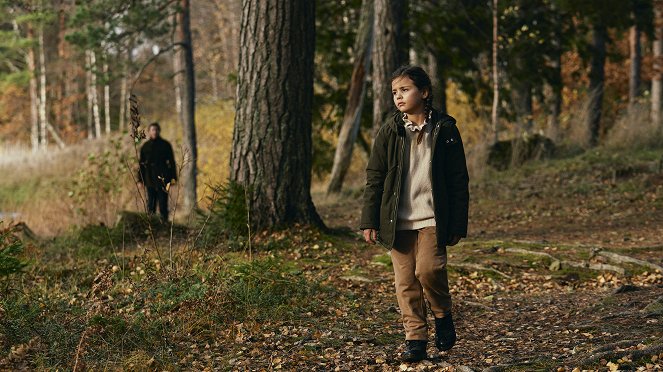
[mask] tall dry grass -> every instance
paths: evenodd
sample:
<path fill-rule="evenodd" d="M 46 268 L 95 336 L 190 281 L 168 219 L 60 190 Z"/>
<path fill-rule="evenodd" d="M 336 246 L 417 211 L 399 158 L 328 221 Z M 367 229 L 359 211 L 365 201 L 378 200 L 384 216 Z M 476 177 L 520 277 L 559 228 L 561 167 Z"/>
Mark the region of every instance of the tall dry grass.
<path fill-rule="evenodd" d="M 130 140 L 121 135 L 115 135 L 109 138 L 93 140 L 71 145 L 64 149 L 50 148 L 45 152 L 32 153 L 31 149 L 12 146 L 0 167 L 1 173 L 9 176 L 0 179 L 0 190 L 4 196 L 0 201 L 0 211 L 16 213 L 9 220 L 26 222 L 36 233 L 45 236 L 59 235 L 75 225 L 98 224 L 113 225 L 121 209 L 137 209 L 140 205 L 130 187 L 130 178 L 127 174 L 135 169 L 126 169 L 117 153 L 123 152 L 131 156 L 129 150 Z M 117 150 L 118 142 L 122 147 Z M 128 163 L 136 163 L 133 159 Z"/>
<path fill-rule="evenodd" d="M 25 221 L 36 233 L 45 236 L 59 235 L 73 226 L 94 223 L 114 224 L 118 214 L 121 210 L 143 211 L 143 202 L 137 194 L 130 173 L 137 164 L 129 135 L 118 134 L 111 137 L 122 142 L 123 150 L 130 158 L 129 163 L 132 168 L 118 174 L 112 183 L 119 185 L 120 192 L 96 198 L 94 192 L 90 192 L 89 197 L 73 200 L 70 196 L 73 181 L 85 171 L 87 160 L 91 154 L 98 157 L 114 148 L 109 138 L 97 139 L 70 145 L 63 149 L 49 146 L 48 151 L 33 153 L 29 147 L 17 145 L 0 145 L 0 214 L 5 220 Z M 206 200 L 212 191 L 208 185 L 217 185 L 228 178 L 234 116 L 233 101 L 219 101 L 199 106 L 196 113 L 198 148 L 198 200 L 201 207 L 206 208 Z M 181 127 L 174 116 L 170 119 L 161 121 L 162 136 L 173 144 L 178 169 L 183 161 Z M 172 212 L 178 193 L 178 185 L 171 189 L 169 204 Z M 18 197 L 14 192 L 30 192 L 29 197 Z M 149 124 L 152 120 L 144 117 L 144 124 Z M 89 173 L 87 178 L 92 178 L 95 173 Z M 29 185 L 31 190 L 22 191 Z"/>
<path fill-rule="evenodd" d="M 606 134 L 604 141 L 605 147 L 624 149 L 629 148 L 652 147 L 659 147 L 663 145 L 663 128 L 659 125 L 651 120 L 650 115 L 650 105 L 647 103 L 636 103 L 619 116 L 613 126 Z"/>

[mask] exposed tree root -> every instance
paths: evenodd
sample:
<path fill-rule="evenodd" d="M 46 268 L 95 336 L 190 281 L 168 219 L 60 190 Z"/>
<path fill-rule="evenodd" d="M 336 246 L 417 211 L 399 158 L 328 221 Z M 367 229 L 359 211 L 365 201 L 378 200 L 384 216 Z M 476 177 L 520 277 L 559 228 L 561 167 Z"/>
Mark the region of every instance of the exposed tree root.
<path fill-rule="evenodd" d="M 657 354 L 663 352 L 663 343 L 657 343 L 643 349 L 614 350 L 614 348 L 621 347 L 619 348 L 633 346 L 630 341 L 623 341 L 627 346 L 616 345 L 620 343 L 606 345 L 594 350 L 590 356 L 580 361 L 580 365 L 587 365 L 596 363 L 602 359 L 609 360 L 614 360 L 619 359 L 625 356 L 629 356 L 633 359 L 638 359 L 645 356 Z M 606 348 L 613 346 L 613 350 L 606 350 Z"/>
<path fill-rule="evenodd" d="M 564 265 L 574 267 L 585 268 L 598 271 L 612 271 L 621 274 L 625 274 L 625 269 L 621 267 L 613 265 L 608 264 L 596 263 L 583 262 L 569 261 L 565 260 L 560 262 Z"/>
<path fill-rule="evenodd" d="M 659 265 L 646 261 L 623 255 L 612 252 L 606 251 L 599 249 L 593 249 L 592 252 L 593 255 L 599 255 L 607 258 L 614 262 L 621 263 L 630 263 L 645 267 L 647 267 L 660 272 L 663 273 L 663 267 Z"/>
<path fill-rule="evenodd" d="M 465 268 L 470 269 L 482 271 L 488 271 L 493 272 L 497 274 L 506 278 L 511 278 L 511 276 L 498 270 L 488 267 L 482 266 L 477 264 L 469 263 L 448 263 L 448 266 L 453 267 Z"/>
<path fill-rule="evenodd" d="M 618 266 L 606 264 L 598 263 L 581 262 L 564 260 L 560 260 L 553 256 L 547 253 L 543 252 L 533 251 L 520 248 L 506 248 L 505 250 L 506 252 L 539 256 L 548 258 L 552 260 L 553 262 L 557 261 L 562 265 L 581 268 L 585 268 L 598 271 L 612 271 L 620 274 L 624 274 L 625 272 L 624 268 Z"/>

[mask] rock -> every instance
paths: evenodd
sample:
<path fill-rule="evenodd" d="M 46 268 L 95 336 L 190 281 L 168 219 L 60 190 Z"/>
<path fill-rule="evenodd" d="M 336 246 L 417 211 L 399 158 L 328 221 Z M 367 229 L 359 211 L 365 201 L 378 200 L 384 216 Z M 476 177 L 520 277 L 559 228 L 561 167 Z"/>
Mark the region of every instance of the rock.
<path fill-rule="evenodd" d="M 663 316 L 663 296 L 661 296 L 649 304 L 644 308 L 641 311 L 646 314 L 644 315 L 647 317 L 654 317 Z"/>
<path fill-rule="evenodd" d="M 539 134 L 536 134 L 522 138 L 500 141 L 493 144 L 489 149 L 487 164 L 498 170 L 504 170 L 513 165 L 519 165 L 529 160 L 543 159 L 552 157 L 555 151 L 555 144 L 551 139 Z"/>
<path fill-rule="evenodd" d="M 557 271 L 561 269 L 561 262 L 558 260 L 553 260 L 549 266 L 549 270 L 552 271 Z"/>
<path fill-rule="evenodd" d="M 340 279 L 349 281 L 358 282 L 372 282 L 372 280 L 363 276 L 357 275 L 349 275 L 347 276 L 341 276 Z"/>

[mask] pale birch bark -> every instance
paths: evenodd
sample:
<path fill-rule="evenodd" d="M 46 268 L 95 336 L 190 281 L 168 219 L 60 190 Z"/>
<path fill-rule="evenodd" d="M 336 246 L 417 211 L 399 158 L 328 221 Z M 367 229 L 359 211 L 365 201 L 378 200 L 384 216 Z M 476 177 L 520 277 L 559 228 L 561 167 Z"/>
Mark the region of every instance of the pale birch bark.
<path fill-rule="evenodd" d="M 36 59 L 33 46 L 29 46 L 25 55 L 26 62 L 30 76 L 29 85 L 30 105 L 31 139 L 32 151 L 35 152 L 39 149 L 40 142 L 39 127 L 39 97 L 36 64 Z M 34 31 L 31 25 L 27 25 L 27 36 L 30 40 L 34 38 Z M 18 26 L 15 22 L 15 27 L 18 28 Z"/>
<path fill-rule="evenodd" d="M 92 110 L 94 123 L 95 135 L 96 138 L 101 138 L 101 126 L 99 104 L 97 88 L 97 78 L 96 59 L 96 55 L 94 51 L 88 50 L 89 62 L 91 71 L 90 78 L 90 84 L 92 103 Z"/>
<path fill-rule="evenodd" d="M 108 71 L 108 64 L 105 60 L 103 64 L 104 84 L 104 109 L 105 133 L 108 135 L 111 131 L 110 108 L 110 91 Z"/>
<path fill-rule="evenodd" d="M 93 115 L 93 108 L 92 87 L 92 72 L 90 62 L 90 54 L 87 49 L 85 52 L 86 85 L 87 111 L 87 138 L 90 139 L 94 138 Z"/>

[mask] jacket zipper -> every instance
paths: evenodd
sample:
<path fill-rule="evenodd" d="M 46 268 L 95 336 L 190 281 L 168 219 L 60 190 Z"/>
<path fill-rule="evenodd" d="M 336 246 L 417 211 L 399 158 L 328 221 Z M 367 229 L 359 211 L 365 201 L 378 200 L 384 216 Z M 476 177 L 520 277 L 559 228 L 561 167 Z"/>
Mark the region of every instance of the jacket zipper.
<path fill-rule="evenodd" d="M 402 166 L 404 151 L 405 141 L 404 136 L 401 140 L 401 151 L 399 161 L 399 165 L 397 186 L 395 206 L 393 212 L 391 221 L 392 223 L 392 241 L 390 245 L 393 246 L 393 242 L 395 241 L 395 236 L 397 216 L 397 210 L 399 205 L 400 189 L 402 181 Z"/>
<path fill-rule="evenodd" d="M 436 217 L 437 207 L 436 201 L 435 194 L 433 190 L 435 190 L 434 178 L 432 174 L 433 170 L 432 164 L 434 159 L 436 143 L 440 125 L 438 121 L 434 130 L 433 137 L 433 141 L 431 151 L 431 158 L 429 164 L 429 176 L 431 184 L 431 190 L 434 210 L 434 214 Z M 437 226 L 437 218 L 435 218 L 436 224 Z"/>

